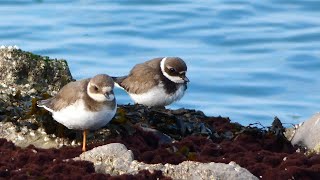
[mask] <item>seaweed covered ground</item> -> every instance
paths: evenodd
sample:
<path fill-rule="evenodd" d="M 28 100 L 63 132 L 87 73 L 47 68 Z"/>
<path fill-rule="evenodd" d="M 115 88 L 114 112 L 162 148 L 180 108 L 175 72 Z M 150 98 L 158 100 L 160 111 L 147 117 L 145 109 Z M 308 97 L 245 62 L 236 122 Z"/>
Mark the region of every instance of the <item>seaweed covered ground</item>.
<path fill-rule="evenodd" d="M 215 117 L 207 117 L 200 111 L 181 109 L 177 110 L 157 109 L 151 109 L 135 105 L 119 106 L 117 117 L 104 129 L 110 129 L 111 133 L 105 139 L 94 133 L 88 144 L 88 149 L 110 143 L 117 142 L 125 144 L 133 153 L 136 160 L 148 163 L 165 163 L 178 164 L 186 160 L 205 162 L 217 162 L 228 163 L 232 161 L 247 169 L 256 176 L 263 179 L 320 179 L 320 155 L 314 154 L 306 154 L 300 149 L 291 145 L 283 135 L 283 128 L 280 121 L 276 118 L 272 126 L 268 127 L 242 126 L 237 123 L 231 123 L 229 118 Z M 109 175 L 95 173 L 93 164 L 83 161 L 64 160 L 79 156 L 81 152 L 81 147 L 63 147 L 59 149 L 41 149 L 30 146 L 24 149 L 14 146 L 11 142 L 1 139 L 0 144 L 1 151 L 0 160 L 0 177 L 6 178 L 11 177 L 15 178 L 38 177 L 58 178 L 62 176 L 97 179 L 106 177 L 111 179 Z M 128 179 L 169 179 L 158 172 L 150 173 L 145 170 L 136 175 L 123 175 L 111 178 Z"/>
<path fill-rule="evenodd" d="M 95 173 L 94 165 L 90 162 L 84 161 L 74 161 L 70 159 L 80 154 L 82 149 L 78 148 L 65 147 L 58 149 L 39 149 L 31 145 L 24 149 L 17 147 L 11 142 L 4 139 L 0 139 L 0 179 L 71 179 L 105 179 L 116 180 L 129 179 L 133 180 L 148 179 L 157 179 L 157 178 L 165 180 L 171 178 L 164 177 L 161 171 L 156 171 L 152 173 L 146 170 L 141 171 L 135 175 L 127 175 L 111 176 L 107 174 Z"/>

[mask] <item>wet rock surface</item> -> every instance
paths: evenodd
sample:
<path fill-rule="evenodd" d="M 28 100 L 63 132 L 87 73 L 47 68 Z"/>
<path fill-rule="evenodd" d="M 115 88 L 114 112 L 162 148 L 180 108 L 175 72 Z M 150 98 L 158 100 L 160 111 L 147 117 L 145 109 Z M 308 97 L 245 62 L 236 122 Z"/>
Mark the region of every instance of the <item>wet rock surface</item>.
<path fill-rule="evenodd" d="M 256 177 L 264 179 L 276 179 L 280 177 L 284 179 L 320 179 L 320 156 L 313 153 L 306 153 L 303 149 L 293 146 L 284 136 L 284 129 L 280 120 L 276 118 L 273 124 L 269 127 L 264 127 L 257 124 L 246 126 L 231 122 L 229 118 L 217 117 L 208 117 L 200 111 L 185 109 L 174 110 L 149 108 L 138 105 L 119 105 L 115 118 L 106 127 L 90 132 L 88 139 L 88 150 L 112 143 L 121 143 L 125 153 L 127 148 L 131 152 L 117 162 L 131 161 L 131 166 L 137 167 L 132 174 L 125 174 L 111 171 L 105 166 L 101 166 L 85 161 L 77 161 L 71 160 L 81 155 L 81 132 L 70 130 L 53 120 L 51 116 L 47 111 L 36 107 L 36 100 L 49 98 L 66 83 L 72 80 L 69 70 L 65 61 L 52 60 L 19 50 L 11 48 L 1 48 L 0 53 L 0 72 L 4 72 L 5 76 L 0 73 L 0 138 L 6 138 L 0 140 L 0 177 L 9 178 L 61 178 L 67 176 L 71 178 L 98 179 L 104 178 L 133 179 L 167 179 L 179 177 L 169 173 L 172 170 L 163 168 L 173 167 L 173 172 L 202 169 L 207 173 L 212 172 L 205 167 L 215 168 L 214 164 L 223 163 L 225 167 L 232 167 L 236 171 L 244 167 Z M 8 70 L 2 66 L 10 66 L 18 64 L 17 69 L 12 68 Z M 115 166 L 120 169 L 126 167 L 121 162 Z M 143 168 L 159 167 L 150 172 Z M 213 174 L 214 177 L 224 177 L 217 174 Z M 42 75 L 36 72 L 33 70 L 41 71 Z M 103 174 L 98 172 L 107 172 L 111 174 Z M 111 155 L 117 154 L 111 151 Z M 226 170 L 222 170 L 218 173 L 222 173 Z M 110 156 L 110 153 L 103 155 Z M 26 63 L 30 61 L 30 65 Z"/>

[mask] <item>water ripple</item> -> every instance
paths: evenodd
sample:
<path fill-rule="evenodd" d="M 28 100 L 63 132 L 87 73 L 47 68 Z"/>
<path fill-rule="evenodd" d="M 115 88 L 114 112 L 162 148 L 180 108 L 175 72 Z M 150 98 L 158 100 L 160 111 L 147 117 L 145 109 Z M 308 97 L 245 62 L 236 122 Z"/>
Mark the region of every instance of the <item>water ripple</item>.
<path fill-rule="evenodd" d="M 259 1 L 223 0 L 214 1 L 200 0 L 196 2 L 189 0 L 183 1 L 177 0 L 173 1 L 139 0 L 104 1 L 100 0 L 88 1 L 84 0 L 42 1 L 2 0 L 0 4 L 0 44 L 10 45 L 15 44 L 23 49 L 55 58 L 64 58 L 68 60 L 72 73 L 76 79 L 90 77 L 97 73 L 106 73 L 114 75 L 124 75 L 128 73 L 131 67 L 138 63 L 155 57 L 170 56 L 179 56 L 186 60 L 189 69 L 188 76 L 191 81 L 187 92 L 182 100 L 170 106 L 170 108 L 178 108 L 182 107 L 200 109 L 209 115 L 218 115 L 229 116 L 232 120 L 247 124 L 258 121 L 268 126 L 276 114 L 283 122 L 297 123 L 309 117 L 320 109 L 319 105 L 320 97 L 317 93 L 320 88 L 320 56 L 319 52 L 320 42 L 320 1 L 312 0 L 303 1 L 293 0 L 263 0 Z M 118 103 L 128 103 L 132 101 L 123 91 L 116 89 Z"/>

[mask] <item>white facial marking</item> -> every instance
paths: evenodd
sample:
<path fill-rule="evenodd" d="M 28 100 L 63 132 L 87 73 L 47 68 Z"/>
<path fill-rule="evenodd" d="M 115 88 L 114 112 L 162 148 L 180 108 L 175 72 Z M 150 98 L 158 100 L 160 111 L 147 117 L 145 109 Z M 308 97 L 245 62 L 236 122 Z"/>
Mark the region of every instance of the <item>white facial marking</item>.
<path fill-rule="evenodd" d="M 178 83 L 184 83 L 184 81 L 181 77 L 175 76 L 171 76 L 167 73 L 165 71 L 165 62 L 167 59 L 167 57 L 166 57 L 162 59 L 160 64 L 161 70 L 164 76 L 166 77 L 173 82 Z"/>
<path fill-rule="evenodd" d="M 117 107 L 113 108 L 113 109 L 107 106 L 106 106 L 100 111 L 94 112 L 86 110 L 85 105 L 83 100 L 78 100 L 73 104 L 64 108 L 59 111 L 57 111 L 53 112 L 53 118 L 60 123 L 66 126 L 67 128 L 72 129 L 77 129 L 82 130 L 87 129 L 94 130 L 102 127 L 111 121 L 111 120 L 114 116 L 116 112 Z"/>
<path fill-rule="evenodd" d="M 111 87 L 107 86 L 108 87 L 103 87 L 102 90 L 104 92 L 109 92 L 113 89 Z"/>
<path fill-rule="evenodd" d="M 107 97 L 103 94 L 99 93 L 94 93 L 90 92 L 90 89 L 89 88 L 93 85 L 89 82 L 88 86 L 87 87 L 87 92 L 90 97 L 94 100 L 99 102 L 110 101 L 114 100 L 114 95 L 112 94 L 109 95 L 109 97 Z M 104 87 L 102 88 L 111 89 L 111 87 L 110 87 Z M 107 92 L 109 92 L 108 90 Z"/>
<path fill-rule="evenodd" d="M 150 107 L 153 106 L 165 106 L 170 104 L 182 98 L 186 89 L 184 85 L 181 84 L 175 93 L 171 94 L 167 94 L 164 89 L 163 86 L 164 85 L 160 83 L 159 85 L 151 89 L 147 92 L 142 94 L 130 94 L 129 92 L 130 97 L 132 98 L 135 103 L 142 104 Z"/>

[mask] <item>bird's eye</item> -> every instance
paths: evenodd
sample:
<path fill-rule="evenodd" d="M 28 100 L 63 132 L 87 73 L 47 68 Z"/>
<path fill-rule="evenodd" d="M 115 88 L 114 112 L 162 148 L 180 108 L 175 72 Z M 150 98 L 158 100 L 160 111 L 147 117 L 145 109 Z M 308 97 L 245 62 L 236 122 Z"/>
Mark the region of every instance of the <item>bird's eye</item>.
<path fill-rule="evenodd" d="M 170 68 L 169 71 L 171 72 L 175 72 L 175 69 L 174 68 Z"/>
<path fill-rule="evenodd" d="M 97 91 L 98 91 L 98 87 L 96 86 L 94 86 L 94 90 Z"/>

